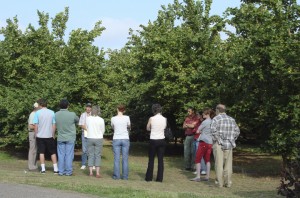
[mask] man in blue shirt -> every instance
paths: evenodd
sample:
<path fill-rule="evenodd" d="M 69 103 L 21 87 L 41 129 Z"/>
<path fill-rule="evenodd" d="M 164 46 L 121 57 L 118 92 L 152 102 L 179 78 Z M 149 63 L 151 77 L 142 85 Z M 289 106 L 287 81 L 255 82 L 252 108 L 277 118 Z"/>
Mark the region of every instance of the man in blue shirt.
<path fill-rule="evenodd" d="M 48 151 L 51 155 L 51 159 L 53 163 L 54 173 L 57 174 L 58 172 L 57 159 L 56 155 L 55 134 L 56 127 L 55 122 L 55 115 L 53 111 L 48 109 L 46 100 L 40 98 L 37 102 L 40 108 L 35 114 L 33 124 L 34 122 L 35 127 L 34 128 L 37 145 L 37 152 L 39 153 L 39 157 L 41 165 L 41 174 L 45 174 L 46 171 L 45 166 L 45 153 L 48 149 Z"/>

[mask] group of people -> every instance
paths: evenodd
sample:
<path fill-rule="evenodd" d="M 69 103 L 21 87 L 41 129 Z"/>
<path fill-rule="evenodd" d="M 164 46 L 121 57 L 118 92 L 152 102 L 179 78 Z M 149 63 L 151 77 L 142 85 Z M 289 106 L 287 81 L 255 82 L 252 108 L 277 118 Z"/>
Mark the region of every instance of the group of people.
<path fill-rule="evenodd" d="M 184 143 L 184 148 L 185 170 L 195 170 L 196 177 L 189 180 L 198 182 L 202 181 L 209 181 L 211 164 L 210 161 L 212 151 L 213 152 L 215 164 L 216 177 L 215 182 L 219 187 L 231 187 L 232 183 L 231 177 L 232 175 L 232 149 L 236 147 L 236 143 L 235 142 L 240 133 L 239 128 L 234 119 L 226 114 L 226 106 L 220 103 L 216 108 L 216 112 L 209 108 L 205 108 L 202 113 L 202 115 L 196 113 L 193 108 L 188 108 L 188 115 L 183 123 L 183 127 L 185 130 L 186 137 Z M 206 175 L 205 178 L 201 179 L 201 174 Z"/>
<path fill-rule="evenodd" d="M 60 101 L 60 110 L 55 113 L 51 110 L 47 108 L 47 102 L 43 99 L 39 99 L 34 105 L 34 110 L 30 115 L 28 120 L 29 138 L 30 147 L 28 157 L 28 166 L 29 170 L 34 170 L 38 169 L 36 157 L 38 152 L 41 168 L 41 173 L 45 173 L 45 154 L 47 150 L 50 153 L 53 164 L 53 170 L 55 174 L 69 176 L 73 174 L 73 169 L 74 149 L 76 137 L 76 125 L 78 124 L 82 130 L 82 158 L 81 169 L 85 169 L 88 162 L 89 175 L 93 176 L 93 169 L 96 169 L 96 178 L 100 178 L 101 155 L 103 146 L 103 135 L 105 131 L 105 126 L 104 119 L 100 117 L 100 108 L 87 102 L 85 112 L 78 118 L 74 112 L 68 111 L 69 103 L 65 98 Z M 210 157 L 213 149 L 215 160 L 216 182 L 220 187 L 231 187 L 232 161 L 232 149 L 236 146 L 235 141 L 239 134 L 239 129 L 234 119 L 225 114 L 226 107 L 220 103 L 216 108 L 216 112 L 217 116 L 214 117 L 214 111 L 208 108 L 204 109 L 201 115 L 196 113 L 193 108 L 188 108 L 188 115 L 183 124 L 185 131 L 184 152 L 185 166 L 186 170 L 195 170 L 196 177 L 190 180 L 195 181 L 201 181 L 200 175 L 205 173 L 206 177 L 202 181 L 208 181 L 210 173 Z M 157 182 L 163 182 L 164 166 L 164 156 L 166 144 L 164 131 L 167 126 L 167 118 L 162 115 L 162 108 L 160 104 L 153 104 L 152 107 L 153 116 L 149 119 L 145 129 L 150 132 L 150 136 L 148 156 L 148 164 L 145 179 L 148 182 L 153 180 L 154 161 L 156 154 L 158 159 L 158 165 L 156 179 Z M 131 125 L 129 116 L 124 115 L 125 111 L 125 105 L 117 105 L 117 115 L 111 118 L 111 126 L 114 132 L 112 141 L 114 157 L 113 179 L 121 179 L 128 180 L 129 169 L 128 164 L 129 148 L 130 146 L 129 133 Z M 120 165 L 121 155 L 122 157 L 122 175 L 121 177 Z M 57 130 L 57 147 L 55 141 L 55 134 Z"/>
<path fill-rule="evenodd" d="M 59 104 L 60 109 L 57 113 L 47 108 L 47 103 L 45 99 L 40 99 L 33 105 L 34 109 L 30 115 L 28 121 L 29 139 L 28 170 L 37 170 L 37 154 L 38 152 L 41 169 L 41 173 L 46 174 L 45 159 L 45 155 L 47 151 L 50 154 L 53 165 L 54 174 L 70 176 L 73 174 L 73 168 L 74 150 L 76 138 L 76 125 L 78 124 L 82 130 L 82 165 L 81 169 L 85 169 L 87 162 L 89 169 L 89 175 L 93 176 L 93 169 L 96 169 L 96 178 L 100 178 L 101 155 L 103 146 L 103 135 L 105 131 L 105 124 L 104 119 L 99 116 L 101 112 L 99 106 L 93 106 L 89 103 L 86 104 L 86 111 L 80 115 L 80 120 L 75 113 L 68 110 L 69 104 L 68 100 L 62 99 Z M 128 168 L 129 138 L 130 120 L 128 116 L 122 115 L 125 111 L 125 106 L 119 105 L 117 109 L 118 114 L 111 119 L 111 124 L 114 131 L 113 145 L 114 157 L 114 168 L 113 179 L 120 179 L 120 169 L 119 165 L 120 157 L 120 151 L 122 151 L 122 161 L 123 179 L 128 179 Z M 57 146 L 55 140 L 55 135 L 57 131 Z"/>

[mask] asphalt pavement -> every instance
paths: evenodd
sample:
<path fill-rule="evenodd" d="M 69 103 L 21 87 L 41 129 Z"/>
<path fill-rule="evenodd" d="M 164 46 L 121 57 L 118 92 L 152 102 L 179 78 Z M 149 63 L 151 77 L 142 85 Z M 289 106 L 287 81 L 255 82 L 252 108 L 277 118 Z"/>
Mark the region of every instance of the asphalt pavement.
<path fill-rule="evenodd" d="M 94 196 L 68 191 L 64 191 L 53 189 L 42 187 L 34 186 L 19 184 L 4 184 L 0 183 L 0 198 L 63 198 L 95 198 L 98 196 Z"/>

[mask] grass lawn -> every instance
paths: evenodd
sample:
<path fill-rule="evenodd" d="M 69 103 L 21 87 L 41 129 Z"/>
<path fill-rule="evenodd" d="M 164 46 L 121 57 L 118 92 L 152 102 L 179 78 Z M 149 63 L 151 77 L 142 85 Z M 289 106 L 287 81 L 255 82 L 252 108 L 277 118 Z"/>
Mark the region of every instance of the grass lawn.
<path fill-rule="evenodd" d="M 214 181 L 215 174 L 212 160 L 212 171 L 209 182 L 192 182 L 188 180 L 194 176 L 191 172 L 183 171 L 183 149 L 182 145 L 175 146 L 171 144 L 167 147 L 165 159 L 165 164 L 164 179 L 163 183 L 153 182 L 145 182 L 144 179 L 147 166 L 147 153 L 148 143 L 131 143 L 130 151 L 129 164 L 130 169 L 128 181 L 118 180 L 111 179 L 113 167 L 113 156 L 111 142 L 106 139 L 103 153 L 101 171 L 102 179 L 90 178 L 88 175 L 88 170 L 80 170 L 80 151 L 76 151 L 74 163 L 74 176 L 71 177 L 54 175 L 50 159 L 47 159 L 46 165 L 48 172 L 44 175 L 37 172 L 31 172 L 27 171 L 27 157 L 25 152 L 14 152 L 0 151 L 0 183 L 14 183 L 34 185 L 95 195 L 102 197 L 178 197 L 180 198 L 203 197 L 279 197 L 276 189 L 280 181 L 279 175 L 281 162 L 280 157 L 261 153 L 251 149 L 238 147 L 234 152 L 234 160 L 233 164 L 234 168 L 233 180 L 233 184 L 231 188 L 219 188 L 215 186 Z M 154 171 L 154 180 L 156 176 L 156 168 Z"/>

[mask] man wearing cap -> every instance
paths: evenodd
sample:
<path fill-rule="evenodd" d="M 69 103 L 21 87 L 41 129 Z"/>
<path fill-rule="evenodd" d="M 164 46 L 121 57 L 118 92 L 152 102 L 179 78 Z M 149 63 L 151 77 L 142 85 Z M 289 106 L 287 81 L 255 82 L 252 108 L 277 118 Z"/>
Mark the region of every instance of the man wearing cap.
<path fill-rule="evenodd" d="M 217 116 L 214 117 L 211 124 L 211 128 L 213 143 L 213 151 L 215 162 L 216 181 L 214 182 L 221 187 L 231 187 L 232 183 L 231 179 L 232 175 L 232 149 L 236 147 L 236 143 L 235 142 L 238 137 L 240 133 L 240 130 L 234 119 L 225 113 L 226 109 L 225 105 L 219 103 L 216 108 L 216 112 Z"/>
<path fill-rule="evenodd" d="M 37 148 L 35 136 L 34 131 L 34 125 L 33 121 L 35 113 L 38 109 L 38 104 L 36 101 L 33 105 L 33 110 L 30 114 L 28 121 L 29 140 L 29 144 L 28 161 L 28 169 L 31 171 L 37 170 L 38 169 L 37 164 Z"/>
<path fill-rule="evenodd" d="M 88 152 L 87 143 L 87 131 L 85 129 L 86 122 L 86 118 L 91 115 L 91 109 L 92 105 L 91 103 L 87 103 L 85 107 L 85 112 L 81 114 L 79 121 L 79 125 L 82 129 L 82 154 L 81 159 L 82 157 L 81 169 L 85 169 L 86 168 L 87 156 L 87 150 Z"/>

